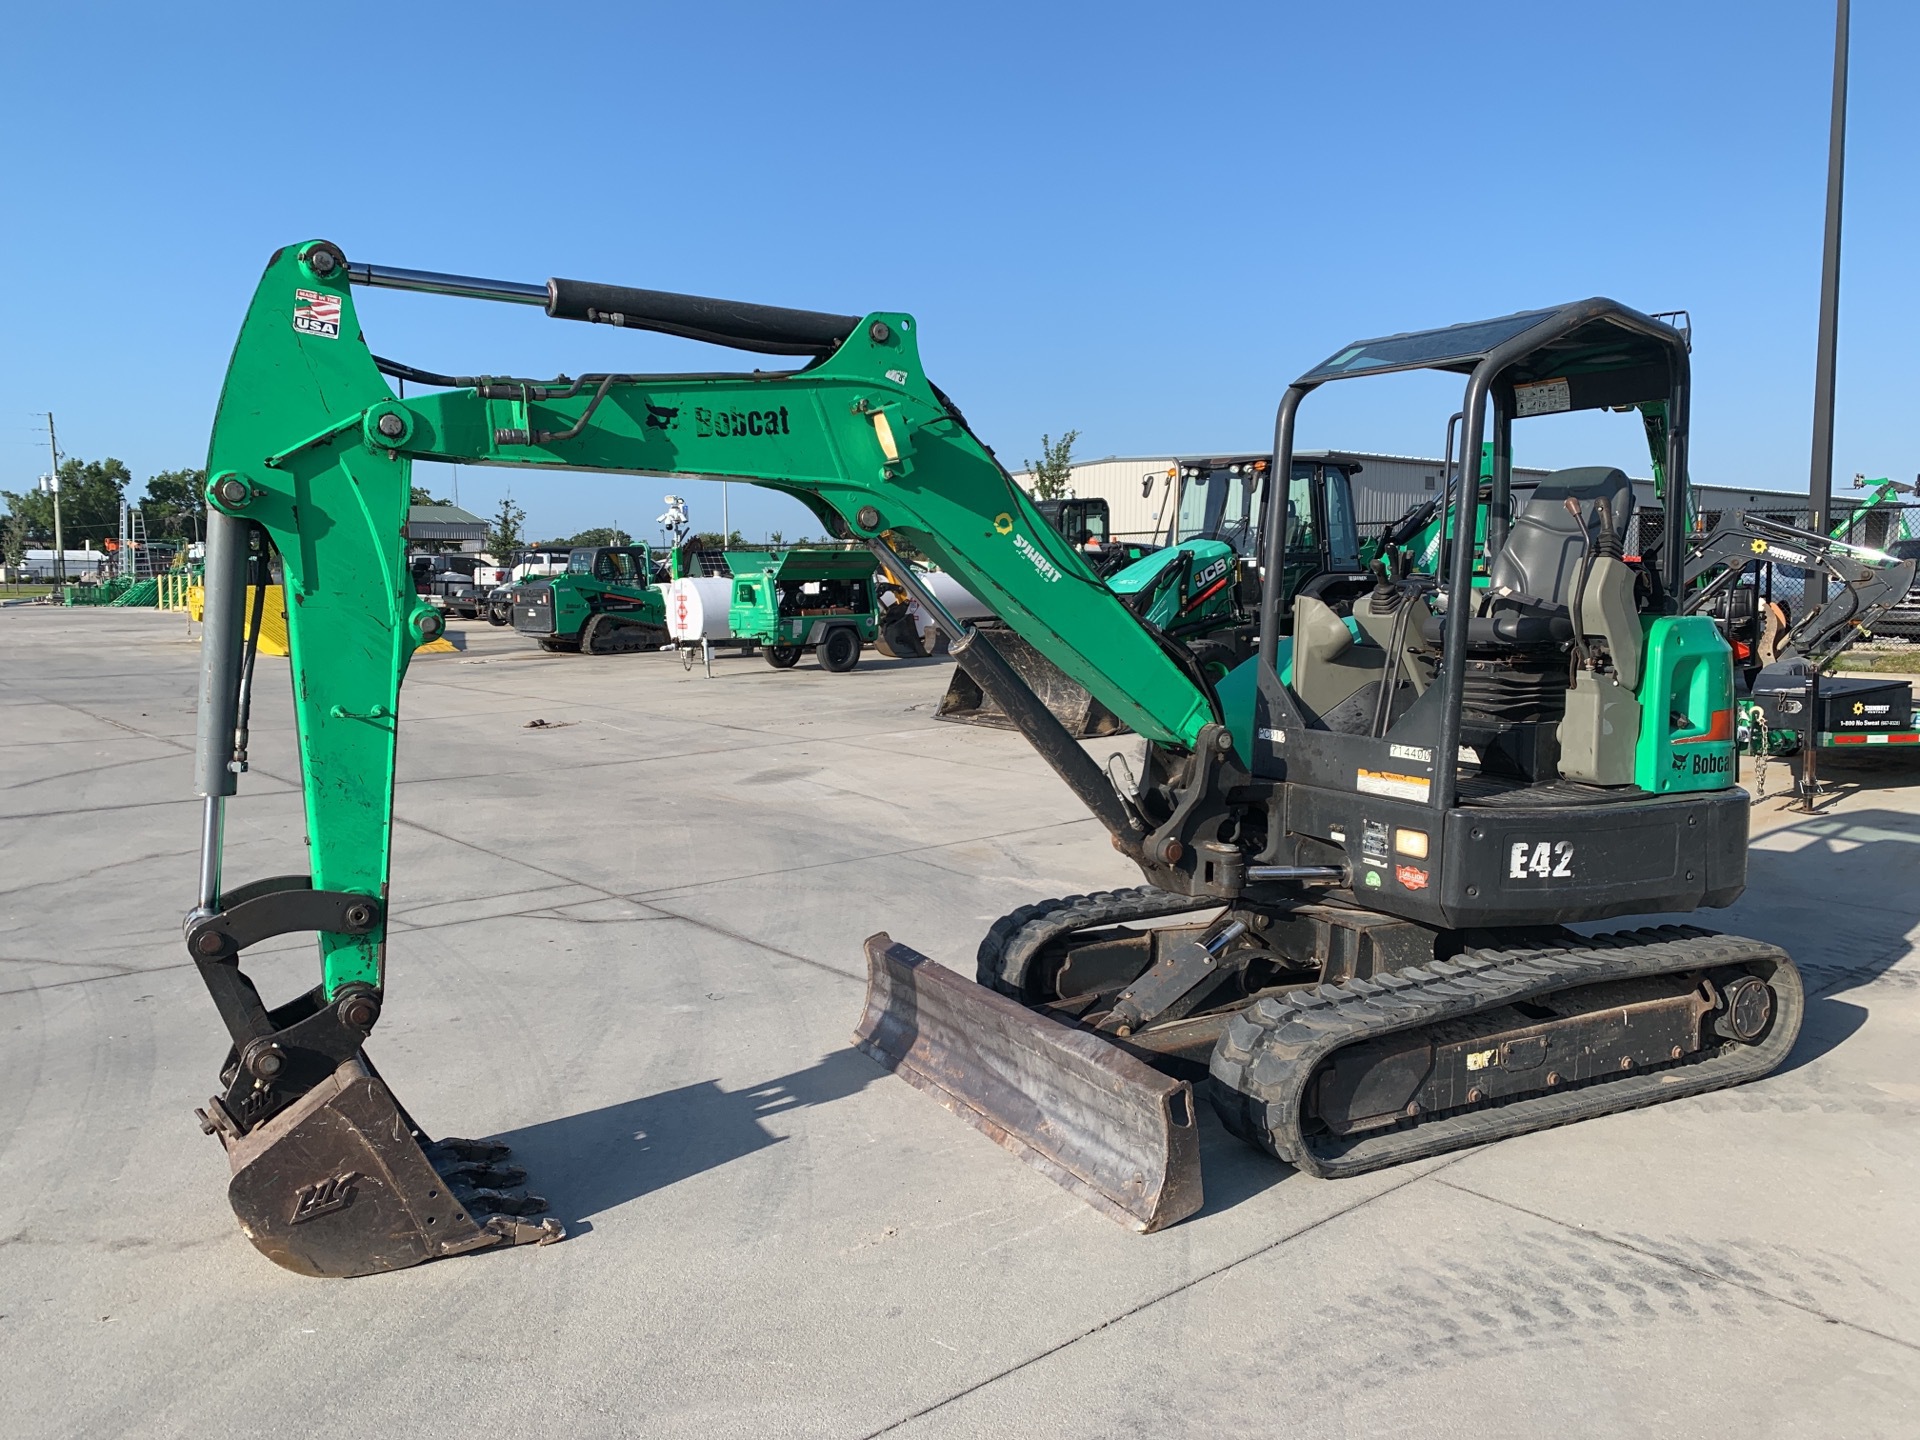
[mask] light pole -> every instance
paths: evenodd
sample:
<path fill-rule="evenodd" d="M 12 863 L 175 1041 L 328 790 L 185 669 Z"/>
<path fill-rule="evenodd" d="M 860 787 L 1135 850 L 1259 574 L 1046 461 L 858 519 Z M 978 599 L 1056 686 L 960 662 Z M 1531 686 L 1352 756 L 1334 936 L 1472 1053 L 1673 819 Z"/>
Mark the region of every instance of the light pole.
<path fill-rule="evenodd" d="M 1849 41 L 1849 0 L 1836 0 L 1836 25 L 1820 312 L 1818 329 L 1810 484 L 1811 527 L 1816 533 L 1827 533 L 1830 523 L 1834 409 Z M 1818 795 L 1828 788 L 1818 780 L 1817 751 L 1821 727 L 1819 674 L 1811 668 L 1807 682 L 1807 729 L 1803 730 L 1800 776 L 1796 789 L 1799 808 L 1811 812 Z M 1825 575 L 1818 579 L 1824 603 Z"/>

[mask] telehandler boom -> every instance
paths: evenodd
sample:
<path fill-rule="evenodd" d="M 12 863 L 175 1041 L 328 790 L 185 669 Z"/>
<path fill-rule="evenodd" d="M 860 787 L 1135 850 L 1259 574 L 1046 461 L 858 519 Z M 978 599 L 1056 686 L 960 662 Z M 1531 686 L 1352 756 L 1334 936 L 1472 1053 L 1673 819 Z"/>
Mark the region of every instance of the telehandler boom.
<path fill-rule="evenodd" d="M 1218 681 L 1097 579 L 926 377 L 908 315 L 834 316 L 557 279 L 539 287 L 356 263 L 321 240 L 274 254 L 240 331 L 213 432 L 197 787 L 206 798 L 201 880 L 185 938 L 233 1041 L 203 1124 L 229 1151 L 232 1203 L 250 1240 L 277 1263 L 311 1275 L 357 1275 L 560 1234 L 496 1144 L 429 1139 L 397 1102 L 363 1052 L 384 1003 L 393 769 L 400 686 L 413 649 L 442 623 L 409 586 L 400 536 L 414 458 L 667 476 L 727 476 L 785 491 L 915 589 L 892 538 L 908 540 L 1149 742 L 1140 775 L 1097 766 L 990 646 L 918 587 L 956 656 L 1143 871 L 1143 887 L 1023 907 L 991 928 L 972 983 L 878 934 L 856 1044 L 1115 1219 L 1151 1231 L 1201 1205 L 1193 1075 L 1233 1130 L 1302 1168 L 1333 1176 L 1745 1080 L 1777 1066 L 1797 1033 L 1802 998 L 1794 966 L 1775 946 L 1676 927 L 1583 937 L 1562 923 L 1730 903 L 1744 885 L 1746 800 L 1732 784 L 1731 662 L 1711 622 L 1644 604 L 1617 553 L 1632 490 L 1616 470 L 1561 471 L 1493 536 L 1492 585 L 1449 606 L 1450 577 L 1472 574 L 1471 526 L 1460 526 L 1442 574 L 1381 583 L 1345 624 L 1309 595 L 1282 626 L 1284 518 L 1269 510 L 1260 653 Z M 1274 473 L 1292 474 L 1294 410 L 1317 385 L 1356 374 L 1426 366 L 1466 374 L 1468 443 L 1492 429 L 1494 516 L 1503 515 L 1515 416 L 1665 399 L 1672 414 L 1667 470 L 1684 493 L 1687 354 L 1669 327 L 1608 300 L 1348 347 L 1288 390 L 1276 431 Z M 376 358 L 361 335 L 355 290 L 381 286 L 541 306 L 551 315 L 808 358 L 797 370 L 728 375 L 445 376 Z M 222 870 L 223 807 L 245 769 L 253 660 L 242 613 L 249 553 L 269 545 L 283 560 L 310 873 L 231 883 Z M 248 946 L 293 931 L 319 935 L 319 985 L 270 1009 L 240 966 Z M 1678 532 L 1662 563 L 1678 591 Z M 1205 913 L 1149 930 L 1128 922 Z"/>

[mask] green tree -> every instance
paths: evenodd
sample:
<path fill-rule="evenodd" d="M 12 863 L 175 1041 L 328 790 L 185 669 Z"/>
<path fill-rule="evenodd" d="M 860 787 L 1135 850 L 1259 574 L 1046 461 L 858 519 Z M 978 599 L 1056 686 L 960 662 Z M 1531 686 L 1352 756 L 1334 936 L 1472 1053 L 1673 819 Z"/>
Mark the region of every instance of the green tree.
<path fill-rule="evenodd" d="M 1042 436 L 1042 459 L 1037 463 L 1031 460 L 1025 461 L 1025 467 L 1031 476 L 1030 490 L 1036 499 L 1047 500 L 1062 498 L 1072 478 L 1072 447 L 1079 434 L 1078 430 L 1069 430 L 1056 442 L 1046 435 Z"/>
<path fill-rule="evenodd" d="M 744 549 L 743 533 L 736 529 L 724 537 L 718 532 L 699 532 L 689 537 L 688 543 L 698 550 Z"/>
<path fill-rule="evenodd" d="M 205 469 L 182 469 L 161 472 L 148 478 L 140 505 L 149 533 L 156 537 L 176 537 L 193 542 L 204 537 L 205 507 L 204 493 L 206 474 Z"/>
<path fill-rule="evenodd" d="M 410 506 L 451 506 L 452 501 L 437 498 L 425 487 L 418 485 L 412 485 L 410 496 Z"/>
<path fill-rule="evenodd" d="M 782 531 L 771 531 L 768 538 L 771 545 L 776 548 L 781 548 L 784 538 Z"/>
<path fill-rule="evenodd" d="M 627 546 L 633 543 L 630 535 L 623 530 L 613 527 L 598 527 L 584 530 L 576 534 L 569 540 L 561 543 L 563 547 L 584 546 Z"/>
<path fill-rule="evenodd" d="M 16 570 L 24 564 L 27 536 L 25 524 L 16 517 L 10 514 L 0 521 L 0 561 L 10 570 Z"/>
<path fill-rule="evenodd" d="M 508 557 L 525 545 L 523 527 L 527 517 L 525 510 L 514 503 L 510 494 L 503 497 L 498 510 L 490 525 L 487 541 L 488 550 L 500 564 L 508 564 Z"/>
<path fill-rule="evenodd" d="M 68 549 L 79 549 L 88 544 L 94 545 L 119 533 L 119 504 L 132 477 L 125 463 L 114 457 L 103 461 L 84 461 L 70 457 L 60 465 L 61 490 L 60 503 L 63 537 Z M 25 527 L 29 545 L 51 546 L 54 536 L 53 498 L 36 490 L 24 493 L 0 491 L 10 514 Z"/>

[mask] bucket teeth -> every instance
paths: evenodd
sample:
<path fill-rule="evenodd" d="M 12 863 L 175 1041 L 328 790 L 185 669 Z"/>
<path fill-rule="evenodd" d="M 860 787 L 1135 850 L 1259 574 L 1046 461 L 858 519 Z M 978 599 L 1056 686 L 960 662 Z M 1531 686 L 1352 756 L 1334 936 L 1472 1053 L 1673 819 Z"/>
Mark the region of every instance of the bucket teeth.
<path fill-rule="evenodd" d="M 518 1166 L 495 1166 L 482 1161 L 461 1161 L 450 1165 L 436 1164 L 436 1171 L 451 1182 L 480 1189 L 499 1190 L 513 1189 L 524 1184 L 527 1178 L 526 1171 Z"/>
<path fill-rule="evenodd" d="M 427 1155 L 444 1173 L 445 1167 L 442 1162 L 492 1162 L 508 1158 L 511 1153 L 510 1147 L 496 1141 L 476 1141 L 462 1138 L 446 1137 L 423 1146 Z"/>
<path fill-rule="evenodd" d="M 497 1164 L 512 1154 L 505 1144 L 454 1139 L 438 1141 L 424 1148 L 430 1161 L 468 1210 L 481 1214 L 524 1216 L 542 1214 L 549 1206 L 542 1197 L 528 1195 L 519 1189 L 527 1180 L 527 1172 L 519 1166 Z"/>
<path fill-rule="evenodd" d="M 493 1215 L 484 1222 L 483 1227 L 487 1232 L 499 1236 L 508 1245 L 532 1244 L 545 1245 L 567 1238 L 565 1230 L 556 1220 L 549 1218 L 533 1223 L 509 1215 Z"/>
<path fill-rule="evenodd" d="M 469 1210 L 507 1215 L 526 1216 L 542 1214 L 550 1207 L 544 1198 L 522 1192 L 509 1192 L 495 1189 L 459 1187 L 456 1193 Z"/>

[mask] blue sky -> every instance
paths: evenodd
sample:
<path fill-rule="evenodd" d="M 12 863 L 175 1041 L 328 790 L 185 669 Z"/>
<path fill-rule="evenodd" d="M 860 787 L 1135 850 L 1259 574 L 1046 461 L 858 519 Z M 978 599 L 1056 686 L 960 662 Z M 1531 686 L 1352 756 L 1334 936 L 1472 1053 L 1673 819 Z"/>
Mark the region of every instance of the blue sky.
<path fill-rule="evenodd" d="M 1351 338 L 1482 317 L 1603 292 L 1647 310 L 1688 308 L 1695 324 L 1695 479 L 1804 490 L 1807 474 L 1832 25 L 1829 3 L 1189 5 L 744 5 L 36 5 L 11 13 L 0 61 L 0 146 L 8 196 L 0 329 L 0 488 L 21 489 L 45 466 L 31 412 L 54 410 L 69 454 L 124 457 L 138 474 L 200 462 L 230 343 L 265 258 L 279 244 L 323 235 L 367 261 L 535 281 L 559 275 L 839 311 L 898 308 L 916 314 L 930 372 L 1013 469 L 1045 433 L 1079 429 L 1081 457 L 1265 447 L 1283 385 Z M 1914 161 L 1920 118 L 1909 98 L 1920 6 L 1859 0 L 1854 32 L 1836 476 L 1920 471 Z M 750 368 L 729 351 L 547 320 L 536 311 L 380 293 L 363 296 L 362 319 L 376 350 L 434 370 L 473 372 Z M 1412 381 L 1330 387 L 1303 412 L 1303 444 L 1432 454 L 1455 392 Z M 612 522 L 651 535 L 662 482 L 464 469 L 461 503 L 485 513 L 509 483 L 542 534 Z M 1522 431 L 1522 463 L 1643 463 L 1629 422 L 1578 418 Z M 751 534 L 811 527 L 793 502 L 732 486 L 732 520 Z M 718 525 L 718 496 L 694 485 L 695 522 Z"/>

